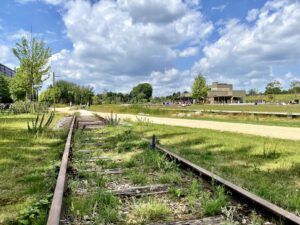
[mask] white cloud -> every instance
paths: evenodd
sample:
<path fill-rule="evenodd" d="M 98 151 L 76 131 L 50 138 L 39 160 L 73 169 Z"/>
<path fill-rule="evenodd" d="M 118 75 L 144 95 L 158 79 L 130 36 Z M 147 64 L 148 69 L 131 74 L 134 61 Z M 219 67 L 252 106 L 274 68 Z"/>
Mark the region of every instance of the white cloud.
<path fill-rule="evenodd" d="M 295 65 L 299 64 L 300 54 L 300 33 L 298 28 L 300 27 L 300 4 L 298 1 L 278 0 L 267 2 L 260 10 L 253 25 L 242 23 L 236 19 L 229 20 L 220 31 L 220 38 L 215 42 L 204 47 L 203 50 L 204 56 L 193 67 L 192 72 L 195 73 L 199 71 L 207 75 L 211 80 L 228 81 L 240 87 L 250 88 L 254 84 L 258 87 L 262 88 L 267 82 L 274 78 L 283 77 L 285 72 L 281 76 L 278 72 L 274 74 L 269 72 L 271 68 L 278 71 L 288 71 L 290 65 Z"/>
<path fill-rule="evenodd" d="M 252 22 L 252 21 L 256 20 L 259 13 L 259 10 L 257 9 L 253 9 L 249 11 L 247 16 L 246 19 L 248 22 Z"/>
<path fill-rule="evenodd" d="M 14 33 L 7 36 L 7 39 L 11 41 L 14 41 L 19 40 L 23 37 L 30 37 L 31 33 L 30 32 L 23 29 L 21 29 L 19 30 Z"/>
<path fill-rule="evenodd" d="M 181 57 L 188 57 L 196 55 L 198 51 L 198 49 L 194 47 L 191 47 L 187 48 L 180 52 L 179 55 Z"/>
<path fill-rule="evenodd" d="M 6 61 L 8 55 L 10 50 L 7 46 L 1 45 L 0 46 L 0 62 L 5 61 Z"/>
<path fill-rule="evenodd" d="M 152 72 L 148 81 L 149 82 L 154 85 L 154 94 L 157 96 L 168 94 L 179 91 L 183 92 L 184 91 L 190 91 L 190 87 L 191 83 L 193 80 L 193 78 L 188 70 L 184 71 L 180 71 L 174 68 L 170 68 L 172 69 L 165 70 L 164 72 L 156 71 Z"/>
<path fill-rule="evenodd" d="M 211 8 L 211 10 L 216 11 L 218 11 L 223 12 L 227 6 L 226 4 L 222 4 L 224 5 L 215 6 Z"/>
<path fill-rule="evenodd" d="M 83 84 L 93 82 L 101 89 L 119 90 L 121 86 L 128 90 L 134 85 L 141 81 L 149 80 L 149 75 L 154 71 L 163 71 L 171 67 L 173 62 L 178 56 L 178 50 L 185 46 L 190 52 L 184 55 L 194 54 L 195 49 L 189 49 L 189 46 L 196 43 L 200 43 L 210 34 L 213 29 L 212 23 L 205 21 L 201 13 L 188 5 L 181 0 L 172 0 L 168 1 L 154 0 L 141 1 L 135 0 L 123 0 L 115 1 L 103 0 L 92 4 L 87 1 L 78 0 L 68 2 L 65 7 L 67 11 L 63 15 L 63 20 L 66 27 L 66 34 L 73 44 L 73 50 L 64 50 L 56 54 L 52 58 L 52 63 L 53 69 L 69 79 L 74 78 Z"/>
<path fill-rule="evenodd" d="M 3 46 L 0 42 L 0 63 L 1 63 L 11 68 L 14 68 L 16 66 L 14 57 L 11 50 L 8 46 L 4 45 Z"/>

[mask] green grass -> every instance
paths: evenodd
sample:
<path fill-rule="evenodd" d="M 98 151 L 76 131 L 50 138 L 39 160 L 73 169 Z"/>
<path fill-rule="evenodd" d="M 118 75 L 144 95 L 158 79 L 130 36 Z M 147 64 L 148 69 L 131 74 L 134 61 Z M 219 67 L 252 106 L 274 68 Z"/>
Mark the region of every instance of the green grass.
<path fill-rule="evenodd" d="M 144 185 L 148 183 L 147 175 L 143 173 L 137 171 L 133 171 L 133 172 L 131 175 L 130 173 L 129 180 L 134 184 Z"/>
<path fill-rule="evenodd" d="M 267 112 L 275 112 L 294 113 L 299 113 L 300 111 L 300 106 L 299 104 L 295 105 L 286 105 L 266 104 L 261 104 L 257 105 L 193 105 L 185 108 L 196 110 L 216 110 L 243 111 L 248 111 Z"/>
<path fill-rule="evenodd" d="M 179 216 L 186 219 L 201 218 L 206 215 L 220 215 L 222 206 L 226 205 L 223 200 L 230 204 L 225 197 L 218 194 L 219 192 L 211 191 L 204 187 L 202 182 L 194 173 L 181 171 L 178 166 L 174 161 L 170 161 L 166 156 L 159 152 L 149 148 L 148 142 L 142 139 L 139 133 L 134 126 L 126 125 L 121 125 L 117 126 L 107 126 L 101 129 L 86 130 L 82 131 L 79 130 L 75 131 L 73 147 L 73 154 L 71 166 L 74 172 L 74 176 L 69 180 L 70 194 L 67 198 L 67 215 L 74 217 L 74 224 L 85 224 L 89 223 L 94 224 L 143 224 L 167 222 L 177 220 Z M 165 186 L 170 186 L 170 190 L 158 195 L 136 197 L 132 196 L 127 198 L 112 195 L 110 190 L 119 190 L 132 187 L 159 184 L 168 184 Z M 124 173 L 112 175 L 113 174 L 101 175 L 96 172 L 108 168 L 121 168 Z M 77 151 L 88 147 L 90 150 L 94 148 L 94 143 L 102 143 L 96 147 L 99 151 L 87 154 Z M 104 201 L 98 197 L 99 192 L 108 195 L 109 201 Z M 92 160 L 91 164 L 86 162 L 96 157 L 102 157 L 102 159 Z M 192 212 L 187 206 L 191 203 L 195 210 Z M 84 170 L 95 171 L 95 172 L 84 172 Z M 104 160 L 104 158 L 109 158 L 113 160 Z M 101 138 L 100 142 L 96 137 Z"/>
<path fill-rule="evenodd" d="M 152 134 L 156 134 L 159 142 L 170 150 L 199 165 L 247 189 L 268 200 L 300 215 L 300 154 L 299 156 L 300 143 L 296 141 L 292 141 L 259 137 L 226 132 L 222 132 L 204 129 L 198 129 L 168 126 L 149 124 L 146 126 L 141 123 L 133 127 L 137 132 L 146 136 L 150 140 Z"/>
<path fill-rule="evenodd" d="M 44 224 L 47 213 L 50 198 L 49 194 L 51 194 L 55 185 L 56 168 L 59 164 L 60 154 L 63 151 L 65 132 L 55 132 L 48 130 L 43 133 L 35 135 L 27 131 L 27 121 L 31 120 L 35 115 L 23 114 L 21 115 L 4 115 L 0 116 L 0 200 L 0 223 L 14 224 L 19 217 L 19 212 L 23 211 L 24 217 L 31 215 L 35 217 L 30 223 L 33 224 Z M 57 116 L 53 124 L 61 117 Z"/>
<path fill-rule="evenodd" d="M 299 93 L 297 94 L 280 94 L 272 95 L 272 99 L 271 100 L 270 95 L 264 95 L 250 96 L 246 96 L 246 101 L 249 102 L 254 102 L 258 100 L 262 100 L 268 102 L 272 101 L 275 102 L 287 102 L 292 101 L 296 99 L 300 99 L 300 95 Z"/>
<path fill-rule="evenodd" d="M 171 211 L 168 206 L 164 203 L 154 198 L 149 198 L 151 199 L 147 199 L 147 201 L 138 201 L 134 206 L 131 217 L 133 217 L 135 222 L 138 222 L 135 224 L 146 224 L 150 222 L 153 222 L 163 220 L 167 220 L 170 215 L 171 217 Z"/>
<path fill-rule="evenodd" d="M 183 108 L 176 106 L 154 106 L 132 105 L 115 105 L 100 105 L 92 106 L 90 110 L 101 112 L 109 112 L 129 114 L 140 114 L 152 116 L 164 117 L 183 118 L 200 120 L 217 121 L 227 122 L 242 123 L 253 124 L 266 125 L 279 126 L 300 127 L 300 118 L 293 118 L 272 116 L 239 114 L 239 115 L 226 114 L 208 113 L 204 113 L 200 114 L 194 113 L 198 110 L 224 110 L 249 111 L 272 112 L 300 112 L 300 105 L 291 105 L 287 106 L 273 105 L 194 105 Z"/>
<path fill-rule="evenodd" d="M 204 113 L 200 115 L 193 115 L 189 117 L 185 117 L 185 118 L 198 120 L 213 121 L 227 122 L 236 123 L 254 124 L 261 125 L 278 126 L 295 127 L 300 127 L 300 118 L 292 118 L 284 117 L 272 116 L 268 116 L 248 115 L 244 114 L 238 115 L 226 114 L 210 113 Z"/>
<path fill-rule="evenodd" d="M 246 111 L 269 112 L 273 112 L 296 113 L 300 113 L 300 104 L 292 105 L 278 105 L 274 104 L 244 105 L 223 105 L 197 104 L 189 106 L 184 107 L 173 105 L 175 106 L 163 106 L 159 105 L 155 106 L 135 105 L 105 104 L 107 105 L 95 105 L 91 106 L 91 110 L 96 111 L 109 112 L 124 113 L 128 113 L 135 114 L 142 113 L 151 115 L 168 116 L 172 114 L 183 112 L 190 110 L 194 111 L 197 110 L 213 110 Z"/>

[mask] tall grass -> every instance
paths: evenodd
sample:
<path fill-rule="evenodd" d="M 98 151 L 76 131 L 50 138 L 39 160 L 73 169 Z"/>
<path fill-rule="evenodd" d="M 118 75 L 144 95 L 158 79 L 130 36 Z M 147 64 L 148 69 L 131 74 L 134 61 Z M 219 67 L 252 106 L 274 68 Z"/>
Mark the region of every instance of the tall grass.
<path fill-rule="evenodd" d="M 226 132 L 222 132 L 205 129 L 198 129 L 150 124 L 146 126 L 139 124 L 134 127 L 137 132 L 142 133 L 150 139 L 154 133 L 161 143 L 168 149 L 193 162 L 247 189 L 268 200 L 300 215 L 300 154 L 299 156 L 300 143 L 296 141 L 282 140 Z"/>
<path fill-rule="evenodd" d="M 48 204 L 48 194 L 52 193 L 55 183 L 56 176 L 55 171 L 60 159 L 60 154 L 63 150 L 64 146 L 64 138 L 66 134 L 64 131 L 56 132 L 49 130 L 36 135 L 27 131 L 27 122 L 34 118 L 34 115 L 28 114 L 10 115 L 0 116 L 0 191 L 0 223 L 16 223 L 17 220 L 26 221 L 31 224 L 44 224 L 43 218 L 47 214 Z M 55 122 L 61 117 L 57 117 L 54 122 Z"/>

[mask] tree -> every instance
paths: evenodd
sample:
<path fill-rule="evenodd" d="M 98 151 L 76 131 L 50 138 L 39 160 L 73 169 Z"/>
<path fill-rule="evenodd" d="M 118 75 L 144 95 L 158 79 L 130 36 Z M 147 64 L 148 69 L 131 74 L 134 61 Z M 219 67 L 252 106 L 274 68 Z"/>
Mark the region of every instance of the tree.
<path fill-rule="evenodd" d="M 9 86 L 9 83 L 7 77 L 6 77 L 0 73 L 0 103 L 6 103 L 11 102 Z"/>
<path fill-rule="evenodd" d="M 40 95 L 40 101 L 51 103 L 52 103 L 54 99 L 53 98 L 55 93 L 55 100 L 60 103 L 67 104 L 71 102 L 75 104 L 83 104 L 92 103 L 92 97 L 94 96 L 94 92 L 92 87 L 86 86 L 80 86 L 74 83 L 66 81 L 60 80 L 56 83 L 56 84 L 54 88 L 51 86 Z"/>
<path fill-rule="evenodd" d="M 45 102 L 51 104 L 53 104 L 55 99 L 57 101 L 59 98 L 60 100 L 61 94 L 60 90 L 56 87 L 51 87 L 49 88 L 43 92 L 41 94 L 39 97 L 39 101 L 41 102 Z"/>
<path fill-rule="evenodd" d="M 198 100 L 204 99 L 207 95 L 207 93 L 208 89 L 206 85 L 206 81 L 203 75 L 199 74 L 200 75 L 196 76 L 194 82 L 192 86 L 192 97 L 197 100 L 200 101 Z"/>
<path fill-rule="evenodd" d="M 134 87 L 130 93 L 131 98 L 136 102 L 140 102 L 149 101 L 152 96 L 153 89 L 152 88 L 151 84 L 147 83 L 141 83 Z"/>
<path fill-rule="evenodd" d="M 253 88 L 249 90 L 248 93 L 249 96 L 254 96 L 258 94 L 258 93 L 257 89 Z"/>
<path fill-rule="evenodd" d="M 48 64 L 49 59 L 51 55 L 51 51 L 49 47 L 46 47 L 43 41 L 39 41 L 32 37 L 28 41 L 26 37 L 23 37 L 21 43 L 16 43 L 16 47 L 12 49 L 14 54 L 17 57 L 20 63 L 20 67 L 17 72 L 22 74 L 22 78 L 25 79 L 24 88 L 26 91 L 27 98 L 33 100 L 37 98 L 37 91 L 41 88 L 42 84 L 49 76 L 45 77 L 49 73 L 50 67 Z"/>
<path fill-rule="evenodd" d="M 21 70 L 22 69 L 18 68 L 14 77 L 10 80 L 9 85 L 11 96 L 14 101 L 23 100 L 25 100 L 26 96 L 26 93 L 30 92 L 30 87 L 29 83 L 24 74 Z"/>
<path fill-rule="evenodd" d="M 274 94 L 280 94 L 282 90 L 281 83 L 279 81 L 275 80 L 275 81 L 268 83 L 265 89 L 265 94 L 271 95 Z"/>
<path fill-rule="evenodd" d="M 290 87 L 290 91 L 289 89 L 290 93 L 300 93 L 300 81 L 298 80 L 294 80 L 296 81 L 291 82 Z"/>

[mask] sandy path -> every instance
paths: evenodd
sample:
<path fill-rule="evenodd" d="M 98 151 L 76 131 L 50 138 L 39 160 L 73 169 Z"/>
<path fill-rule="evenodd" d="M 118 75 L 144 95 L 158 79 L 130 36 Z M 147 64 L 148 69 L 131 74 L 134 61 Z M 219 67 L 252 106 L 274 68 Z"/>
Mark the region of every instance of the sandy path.
<path fill-rule="evenodd" d="M 292 140 L 300 140 L 300 128 L 288 127 L 275 126 L 257 125 L 238 123 L 211 121 L 195 120 L 185 119 L 165 118 L 145 116 L 126 114 L 118 114 L 118 118 L 125 119 L 130 119 L 137 122 L 138 118 L 145 120 L 148 120 L 153 123 L 158 124 L 196 128 L 202 128 L 222 131 L 226 131 L 260 136 Z M 106 117 L 110 115 L 110 113 L 105 113 L 97 112 L 97 114 L 103 117 Z M 68 108 L 61 108 L 57 110 L 63 112 L 68 112 Z M 88 113 L 84 110 L 80 110 L 81 113 Z"/>

